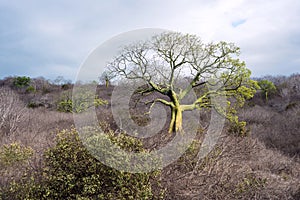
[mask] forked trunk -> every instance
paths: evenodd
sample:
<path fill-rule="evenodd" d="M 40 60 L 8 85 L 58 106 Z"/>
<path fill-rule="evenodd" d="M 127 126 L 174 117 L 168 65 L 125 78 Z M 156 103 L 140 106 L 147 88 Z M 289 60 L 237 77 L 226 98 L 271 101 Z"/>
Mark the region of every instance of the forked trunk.
<path fill-rule="evenodd" d="M 169 128 L 169 133 L 173 133 L 173 132 L 177 133 L 182 131 L 182 111 L 179 105 L 178 107 L 172 108 L 172 113 L 171 120 Z"/>

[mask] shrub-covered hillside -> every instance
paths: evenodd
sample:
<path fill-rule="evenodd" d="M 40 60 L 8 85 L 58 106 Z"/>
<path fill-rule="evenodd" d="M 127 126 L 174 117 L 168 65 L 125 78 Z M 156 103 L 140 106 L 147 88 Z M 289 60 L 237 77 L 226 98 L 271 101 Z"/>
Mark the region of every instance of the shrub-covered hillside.
<path fill-rule="evenodd" d="M 162 169 L 149 173 L 142 173 L 132 174 L 116 170 L 101 163 L 90 154 L 83 145 L 74 126 L 73 114 L 79 115 L 92 106 L 96 107 L 98 118 L 106 137 L 125 150 L 139 152 L 147 152 L 165 145 L 170 139 L 166 137 L 168 130 L 168 125 L 154 137 L 149 139 L 139 139 L 129 136 L 118 126 L 112 115 L 110 98 L 114 87 L 110 85 L 98 85 L 97 94 L 83 93 L 77 98 L 79 102 L 73 102 L 72 97 L 73 84 L 60 78 L 55 81 L 50 81 L 43 78 L 15 77 L 0 79 L 0 199 L 156 199 L 230 199 L 300 199 L 300 74 L 294 74 L 290 76 L 268 76 L 260 78 L 255 78 L 260 87 L 254 97 L 246 102 L 244 107 L 238 109 L 239 120 L 246 123 L 234 124 L 227 121 L 221 137 L 215 147 L 205 158 L 198 160 L 197 154 L 201 143 L 206 133 L 211 113 L 205 110 L 200 114 L 201 124 L 194 142 L 185 153 L 175 162 Z M 148 124 L 149 118 L 145 113 L 148 108 L 133 95 L 130 112 L 133 120 L 140 125 Z M 89 141 L 96 141 L 102 144 L 97 130 L 90 130 Z M 95 99 L 92 103 L 85 100 L 91 97 Z"/>

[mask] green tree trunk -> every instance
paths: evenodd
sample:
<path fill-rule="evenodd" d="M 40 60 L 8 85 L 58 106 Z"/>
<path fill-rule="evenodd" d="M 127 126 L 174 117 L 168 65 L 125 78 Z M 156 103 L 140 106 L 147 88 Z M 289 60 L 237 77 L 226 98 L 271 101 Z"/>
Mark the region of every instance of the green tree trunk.
<path fill-rule="evenodd" d="M 169 133 L 173 133 L 173 132 L 177 133 L 182 131 L 182 111 L 179 105 L 178 107 L 172 108 L 171 123 L 170 121 L 169 129 Z"/>

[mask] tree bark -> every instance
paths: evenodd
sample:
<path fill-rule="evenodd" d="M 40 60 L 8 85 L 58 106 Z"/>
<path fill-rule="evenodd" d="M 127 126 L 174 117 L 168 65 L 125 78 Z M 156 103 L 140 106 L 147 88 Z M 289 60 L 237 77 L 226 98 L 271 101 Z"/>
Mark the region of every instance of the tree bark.
<path fill-rule="evenodd" d="M 171 113 L 172 111 L 171 117 L 171 121 L 169 127 L 169 133 L 173 133 L 173 132 L 177 133 L 182 131 L 182 111 L 179 105 L 178 107 L 172 108 Z"/>

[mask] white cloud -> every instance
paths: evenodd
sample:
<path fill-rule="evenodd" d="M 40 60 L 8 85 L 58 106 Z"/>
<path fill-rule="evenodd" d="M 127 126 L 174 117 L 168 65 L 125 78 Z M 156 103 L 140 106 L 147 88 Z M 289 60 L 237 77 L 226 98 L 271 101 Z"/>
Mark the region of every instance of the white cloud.
<path fill-rule="evenodd" d="M 289 41 L 292 32 L 299 36 L 300 30 L 296 22 L 300 21 L 299 14 L 299 3 L 295 1 L 239 1 L 236 5 L 234 1 L 219 1 L 213 5 L 214 9 L 208 9 L 197 12 L 197 8 L 188 12 L 192 13 L 191 17 L 194 21 L 193 25 L 186 21 L 185 25 L 188 30 L 199 34 L 210 40 L 222 40 L 234 42 L 242 48 L 242 58 L 246 60 L 254 75 L 265 74 L 269 73 L 274 74 L 284 73 L 284 70 L 278 71 L 278 66 L 283 64 L 285 59 L 286 65 L 281 68 L 286 68 L 286 72 L 297 71 L 294 64 L 289 66 L 289 62 L 298 58 L 290 53 L 295 51 L 299 51 L 300 45 L 292 46 Z M 232 23 L 241 19 L 247 20 L 238 27 L 231 26 Z M 199 26 L 194 25 L 198 22 Z"/>
<path fill-rule="evenodd" d="M 121 0 L 101 1 L 89 0 L 84 2 L 64 0 L 56 4 L 51 1 L 28 0 L 16 3 L 15 1 L 1 2 L 0 6 L 5 12 L 0 13 L 0 24 L 11 24 L 8 30 L 1 28 L 5 32 L 0 35 L 0 51 L 14 51 L 17 48 L 19 54 L 31 55 L 31 61 L 19 60 L 20 64 L 31 69 L 35 66 L 45 65 L 42 73 L 48 70 L 50 74 L 62 75 L 64 71 L 70 79 L 91 50 L 106 40 L 117 34 L 139 28 L 161 28 L 197 34 L 206 41 L 218 41 L 223 40 L 236 43 L 242 50 L 242 57 L 246 62 L 255 75 L 266 74 L 275 74 L 296 72 L 299 62 L 300 44 L 299 40 L 300 28 L 298 24 L 300 20 L 300 0 L 283 0 L 264 1 L 254 0 L 250 1 L 242 0 L 215 0 L 211 1 L 197 0 L 178 1 L 164 0 L 141 1 L 133 0 L 125 1 Z M 8 61 L 14 59 L 0 56 L 0 64 L 9 65 Z M 36 66 L 36 74 L 41 70 Z M 15 65 L 16 61 L 12 61 L 10 65 Z M 58 66 L 64 66 L 62 72 Z M 285 63 L 284 70 L 280 66 Z M 15 53 L 10 52 L 9 56 Z M 74 73 L 69 72 L 74 69 Z"/>

